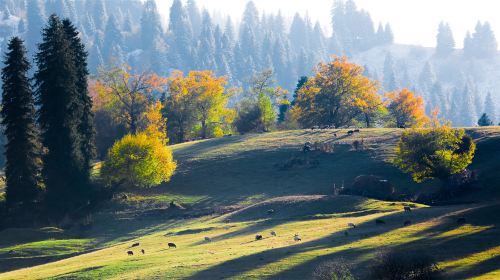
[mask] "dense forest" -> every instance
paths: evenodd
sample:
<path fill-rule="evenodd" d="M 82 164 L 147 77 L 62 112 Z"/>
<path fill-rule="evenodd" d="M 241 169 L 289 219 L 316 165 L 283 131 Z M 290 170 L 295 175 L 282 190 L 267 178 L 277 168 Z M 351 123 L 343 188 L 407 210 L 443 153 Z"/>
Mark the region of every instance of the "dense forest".
<path fill-rule="evenodd" d="M 310 18 L 305 11 L 290 18 L 278 13 L 273 14 L 260 12 L 253 2 L 248 3 L 238 24 L 235 18 L 224 18 L 217 13 L 212 14 L 198 6 L 195 0 L 182 1 L 174 0 L 170 9 L 166 27 L 162 22 L 162 18 L 154 0 L 141 1 L 137 0 L 68 0 L 30 1 L 2 0 L 0 7 L 1 11 L 0 34 L 2 51 L 6 49 L 8 37 L 16 35 L 26 39 L 28 52 L 32 53 L 40 39 L 40 29 L 50 14 L 54 13 L 75 23 L 89 52 L 89 71 L 95 74 L 101 65 L 118 65 L 126 63 L 135 71 L 151 70 L 160 75 L 168 76 L 174 70 L 186 71 L 201 69 L 214 71 L 215 75 L 227 77 L 229 85 L 247 87 L 252 76 L 267 69 L 273 69 L 277 84 L 292 92 L 300 77 L 311 75 L 314 65 L 329 58 L 332 54 L 345 55 L 365 68 L 365 75 L 381 82 L 384 92 L 407 87 L 425 98 L 427 115 L 437 107 L 442 117 L 451 120 L 455 126 L 473 126 L 482 113 L 487 113 L 494 123 L 498 121 L 496 105 L 498 101 L 497 69 L 498 57 L 495 35 L 487 22 L 479 22 L 473 31 L 465 36 L 463 49 L 454 48 L 456 41 L 448 24 L 443 22 L 437 27 L 436 48 L 394 44 L 394 36 L 388 23 L 374 23 L 368 11 L 360 10 L 352 0 L 337 0 L 332 2 L 331 10 L 333 34 L 327 34 L 324 26 Z"/>

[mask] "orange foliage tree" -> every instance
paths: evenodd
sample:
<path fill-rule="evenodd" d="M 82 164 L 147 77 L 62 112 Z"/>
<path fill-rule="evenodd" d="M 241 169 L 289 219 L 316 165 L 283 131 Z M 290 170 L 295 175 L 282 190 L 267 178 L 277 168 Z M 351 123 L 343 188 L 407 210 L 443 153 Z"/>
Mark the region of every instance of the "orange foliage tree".
<path fill-rule="evenodd" d="M 155 92 L 162 92 L 167 82 L 167 78 L 161 77 L 154 73 L 145 72 L 137 74 L 132 74 L 130 66 L 122 66 L 100 71 L 97 80 L 92 84 L 94 101 L 98 107 L 112 109 L 115 113 L 115 117 L 125 123 L 130 133 L 136 133 L 138 130 L 139 122 L 141 117 L 153 100 L 152 94 Z"/>
<path fill-rule="evenodd" d="M 416 95 L 408 89 L 403 89 L 398 92 L 390 92 L 385 94 L 386 98 L 387 98 L 386 105 L 392 117 L 396 127 L 400 128 L 415 127 L 420 127 L 428 123 L 429 119 L 425 114 L 424 101 L 422 97 Z"/>
<path fill-rule="evenodd" d="M 383 103 L 378 93 L 378 83 L 362 75 L 364 69 L 358 65 L 348 62 L 345 57 L 334 57 L 332 61 L 327 63 L 320 63 L 316 68 L 314 76 L 310 78 L 298 92 L 292 114 L 303 127 L 310 127 L 316 125 L 331 125 L 338 127 L 348 125 L 356 118 L 363 117 L 369 127 L 372 121 L 370 116 L 375 112 L 383 109 Z"/>

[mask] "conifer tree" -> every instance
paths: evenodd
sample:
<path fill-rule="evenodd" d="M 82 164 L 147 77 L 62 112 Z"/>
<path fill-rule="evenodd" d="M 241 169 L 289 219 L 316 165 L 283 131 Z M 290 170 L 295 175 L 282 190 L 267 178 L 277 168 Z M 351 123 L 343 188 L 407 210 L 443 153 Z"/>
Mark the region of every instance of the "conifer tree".
<path fill-rule="evenodd" d="M 482 127 L 487 126 L 492 126 L 493 124 L 493 123 L 489 117 L 486 113 L 483 113 L 479 120 L 477 124 Z"/>
<path fill-rule="evenodd" d="M 8 43 L 8 50 L 4 62 L 5 66 L 2 70 L 2 104 L 1 115 L 7 141 L 5 147 L 6 165 L 5 169 L 6 183 L 6 200 L 8 207 L 12 207 L 17 204 L 21 204 L 25 205 L 35 201 L 39 193 L 40 165 L 40 150 L 35 123 L 35 113 L 34 102 L 30 84 L 27 74 L 30 67 L 26 57 L 26 50 L 21 39 L 15 37 Z"/>
<path fill-rule="evenodd" d="M 485 99 L 484 107 L 484 111 L 491 119 L 495 124 L 497 120 L 497 112 L 496 108 L 495 103 L 490 92 L 489 91 Z"/>
<path fill-rule="evenodd" d="M 40 28 L 44 23 L 44 17 L 40 6 L 40 2 L 37 0 L 27 1 L 27 19 L 28 21 L 26 38 L 27 40 L 27 47 L 28 51 L 36 49 L 36 44 L 40 42 L 41 36 Z"/>
<path fill-rule="evenodd" d="M 88 179 L 90 175 L 91 162 L 96 155 L 95 138 L 95 133 L 92 108 L 92 100 L 89 94 L 88 85 L 88 77 L 89 73 L 87 60 L 88 54 L 76 28 L 67 18 L 63 22 L 63 28 L 70 43 L 71 49 L 76 70 L 77 80 L 76 85 L 79 97 L 78 104 L 79 105 L 78 112 L 80 113 L 78 130 L 82 156 L 83 156 L 83 168 L 82 172 L 86 172 L 83 177 L 84 180 Z"/>
<path fill-rule="evenodd" d="M 438 29 L 437 40 L 436 51 L 436 55 L 442 57 L 446 56 L 450 54 L 454 51 L 455 43 L 451 29 L 448 23 L 441 22 Z"/>
<path fill-rule="evenodd" d="M 393 59 L 391 53 L 387 53 L 384 63 L 384 76 L 383 85 L 385 90 L 388 91 L 393 91 L 397 89 L 397 84 L 394 71 L 394 66 Z"/>
<path fill-rule="evenodd" d="M 42 144 L 47 151 L 43 156 L 43 164 L 42 174 L 47 192 L 47 201 L 53 216 L 60 217 L 87 201 L 88 189 L 88 173 L 86 161 L 86 157 L 83 153 L 81 131 L 83 112 L 81 88 L 82 76 L 82 70 L 74 64 L 80 59 L 74 49 L 75 42 L 68 38 L 69 27 L 65 29 L 63 23 L 57 16 L 51 15 L 44 29 L 42 35 L 43 40 L 36 55 L 36 61 L 38 69 L 35 75 L 35 85 L 36 101 L 39 108 L 38 113 L 38 121 L 41 132 Z"/>

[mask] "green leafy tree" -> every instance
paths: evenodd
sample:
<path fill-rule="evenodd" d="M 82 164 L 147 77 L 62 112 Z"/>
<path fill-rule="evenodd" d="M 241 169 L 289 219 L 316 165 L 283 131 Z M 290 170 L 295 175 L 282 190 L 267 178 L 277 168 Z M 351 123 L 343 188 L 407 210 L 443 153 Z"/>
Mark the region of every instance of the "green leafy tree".
<path fill-rule="evenodd" d="M 493 123 L 489 117 L 486 113 L 483 113 L 479 120 L 478 121 L 478 125 L 482 127 L 487 126 L 492 126 L 493 124 Z"/>
<path fill-rule="evenodd" d="M 264 94 L 260 94 L 258 98 L 258 106 L 260 113 L 260 122 L 261 130 L 265 132 L 269 132 L 272 128 L 276 121 L 276 113 L 274 110 L 272 102 L 269 96 L 268 96 Z"/>
<path fill-rule="evenodd" d="M 104 181 L 111 185 L 121 187 L 150 187 L 158 185 L 164 182 L 168 182 L 174 173 L 176 168 L 176 164 L 173 158 L 172 151 L 158 138 L 152 137 L 146 133 L 142 132 L 134 135 L 130 134 L 115 143 L 108 153 L 108 159 L 104 162 L 101 173 Z"/>
<path fill-rule="evenodd" d="M 4 62 L 5 67 L 2 70 L 2 106 L 1 110 L 2 122 L 7 140 L 5 147 L 6 165 L 5 169 L 6 183 L 6 197 L 7 205 L 11 207 L 17 204 L 27 204 L 35 201 L 40 191 L 39 184 L 41 163 L 40 156 L 40 147 L 38 141 L 38 135 L 35 124 L 35 112 L 33 96 L 29 80 L 27 76 L 30 66 L 26 56 L 26 50 L 21 39 L 14 37 L 8 44 L 6 56 Z"/>
<path fill-rule="evenodd" d="M 395 165 L 405 172 L 410 173 L 414 181 L 421 182 L 427 179 L 437 178 L 444 182 L 448 180 L 451 175 L 456 174 L 466 169 L 472 162 L 475 152 L 475 144 L 470 136 L 466 135 L 463 129 L 455 129 L 444 126 L 426 129 L 411 129 L 404 131 L 396 148 L 396 157 L 394 161 Z"/>

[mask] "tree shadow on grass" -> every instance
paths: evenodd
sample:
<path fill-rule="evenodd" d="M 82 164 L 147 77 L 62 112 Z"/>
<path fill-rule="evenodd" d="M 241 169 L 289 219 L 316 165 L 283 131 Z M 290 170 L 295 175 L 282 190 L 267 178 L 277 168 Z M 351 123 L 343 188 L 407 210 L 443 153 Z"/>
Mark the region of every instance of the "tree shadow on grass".
<path fill-rule="evenodd" d="M 326 237 L 285 247 L 277 248 L 227 261 L 196 273 L 187 279 L 224 279 L 234 277 L 253 270 L 271 263 L 276 262 L 294 255 L 312 250 L 342 246 L 357 242 L 363 239 L 381 236 L 386 233 L 402 227 L 402 225 L 399 221 L 406 214 L 399 212 L 384 216 L 384 220 L 388 223 L 383 226 L 376 226 L 373 219 L 358 225 L 357 229 L 346 238 L 342 231 L 336 232 Z M 303 278 L 305 274 L 299 274 L 284 272 L 273 278 L 280 279 L 290 279 Z M 367 249 L 346 250 L 347 249 L 335 254 L 338 255 L 346 253 L 358 256 L 370 251 Z M 422 219 L 417 220 L 423 222 L 432 218 L 426 216 Z M 304 270 L 304 266 L 300 265 L 292 269 Z M 441 209 L 441 211 L 446 211 L 446 209 Z M 309 261 L 306 266 L 310 266 Z M 425 209 L 420 210 L 425 212 Z M 436 210 L 440 213 L 439 209 Z"/>
<path fill-rule="evenodd" d="M 445 233 L 446 229 L 451 230 L 458 228 L 455 220 L 443 219 L 440 223 L 434 226 L 429 229 L 417 232 L 416 237 L 420 232 L 422 236 L 420 239 L 394 246 L 387 246 L 383 248 L 372 248 L 364 250 L 354 250 L 346 252 L 339 252 L 318 257 L 312 260 L 293 267 L 272 276 L 273 279 L 294 279 L 296 275 L 311 275 L 316 266 L 325 261 L 329 261 L 341 258 L 353 263 L 354 267 L 353 272 L 361 279 L 367 278 L 368 268 L 372 263 L 373 259 L 373 255 L 382 249 L 391 249 L 404 251 L 423 250 L 434 257 L 437 262 L 466 258 L 472 254 L 483 252 L 500 245 L 500 241 L 497 237 L 499 232 L 495 228 L 481 232 L 455 236 L 444 236 L 439 234 L 428 236 L 428 233 Z M 455 271 L 444 271 L 447 279 L 466 279 L 482 275 L 486 273 L 500 269 L 499 255 L 495 257 L 482 261 L 464 269 Z M 466 211 L 465 216 L 472 219 L 477 215 L 490 210 L 488 206 L 481 208 L 473 208 Z M 473 221 L 472 225 L 485 225 L 482 223 L 476 224 Z M 498 220 L 488 226 L 493 226 Z"/>

